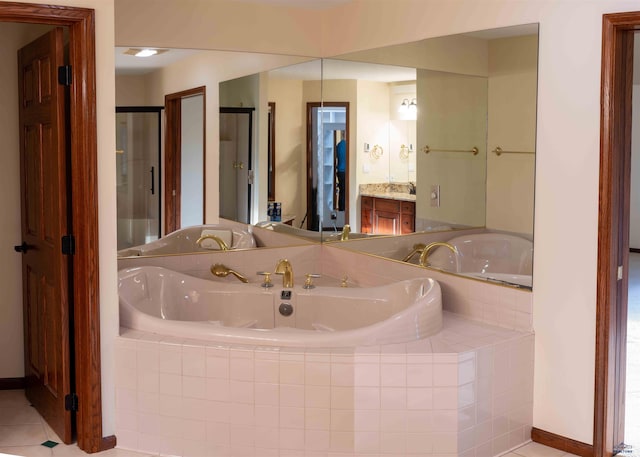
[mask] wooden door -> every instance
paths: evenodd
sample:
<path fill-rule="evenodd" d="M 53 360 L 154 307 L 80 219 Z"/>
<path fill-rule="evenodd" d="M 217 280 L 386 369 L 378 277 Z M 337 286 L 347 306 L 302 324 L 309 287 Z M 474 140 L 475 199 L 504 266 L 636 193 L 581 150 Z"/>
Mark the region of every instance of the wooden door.
<path fill-rule="evenodd" d="M 58 68 L 63 65 L 63 33 L 59 27 L 36 40 L 19 51 L 19 111 L 21 168 L 22 244 L 16 247 L 22 254 L 26 393 L 29 400 L 66 444 L 72 441 L 72 415 L 65 408 L 65 398 L 70 392 L 71 369 L 70 365 L 69 278 L 68 257 L 62 254 L 62 237 L 67 234 L 67 164 L 65 142 L 65 126 L 64 87 L 58 83 Z"/>

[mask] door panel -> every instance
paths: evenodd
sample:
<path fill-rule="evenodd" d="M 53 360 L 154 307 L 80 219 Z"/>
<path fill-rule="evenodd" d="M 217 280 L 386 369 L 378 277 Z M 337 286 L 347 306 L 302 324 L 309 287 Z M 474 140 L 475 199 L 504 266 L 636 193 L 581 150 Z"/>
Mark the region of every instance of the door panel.
<path fill-rule="evenodd" d="M 23 273 L 26 395 L 33 405 L 66 444 L 72 441 L 72 417 L 70 412 L 65 410 L 65 396 L 70 393 L 71 368 L 70 363 L 68 279 L 68 258 L 61 253 L 62 236 L 67 234 L 67 185 L 65 135 L 64 88 L 57 83 L 57 68 L 63 64 L 63 31 L 59 28 L 48 33 L 20 50 L 18 54 L 20 74 L 19 82 L 21 158 L 22 240 L 29 247 L 22 255 Z"/>

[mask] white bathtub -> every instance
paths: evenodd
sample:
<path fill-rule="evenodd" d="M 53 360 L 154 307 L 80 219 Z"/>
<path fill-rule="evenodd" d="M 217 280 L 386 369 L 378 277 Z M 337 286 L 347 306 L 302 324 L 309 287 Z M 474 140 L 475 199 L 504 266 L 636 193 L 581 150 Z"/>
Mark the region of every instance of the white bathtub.
<path fill-rule="evenodd" d="M 458 255 L 453 254 L 448 248 L 438 247 L 429 254 L 428 262 L 431 267 L 491 281 L 528 287 L 532 285 L 533 244 L 530 240 L 513 235 L 494 233 L 482 233 L 459 236 L 446 241 L 457 249 Z"/>
<path fill-rule="evenodd" d="M 241 344 L 302 347 L 331 347 L 364 346 L 406 342 L 429 337 L 442 329 L 442 313 L 441 292 L 438 283 L 429 278 L 410 279 L 383 286 L 364 288 L 347 288 L 320 286 L 306 291 L 299 285 L 291 289 L 291 299 L 281 299 L 283 288 L 277 286 L 266 290 L 255 283 L 246 284 L 215 280 L 200 279 L 159 267 L 144 266 L 119 271 L 120 322 L 122 327 L 171 336 Z M 279 306 L 286 302 L 293 306 L 293 314 L 286 316 L 280 315 Z"/>
<path fill-rule="evenodd" d="M 213 249 L 216 250 L 220 247 L 212 240 L 206 240 L 202 243 L 202 247 L 197 245 L 196 242 L 205 231 L 224 232 L 231 241 L 229 244 L 229 249 L 241 249 L 252 248 L 256 246 L 253 236 L 248 229 L 244 230 L 237 227 L 232 227 L 221 224 L 213 225 L 201 225 L 188 227 L 177 230 L 164 237 L 152 242 L 142 245 L 136 246 L 118 251 L 118 257 L 180 254 L 198 252 L 209 252 Z"/>

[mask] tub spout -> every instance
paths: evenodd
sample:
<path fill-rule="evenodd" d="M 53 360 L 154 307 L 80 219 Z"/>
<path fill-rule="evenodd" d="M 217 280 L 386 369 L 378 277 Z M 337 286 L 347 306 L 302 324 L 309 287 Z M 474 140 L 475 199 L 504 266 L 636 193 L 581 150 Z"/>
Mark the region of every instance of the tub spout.
<path fill-rule="evenodd" d="M 349 235 L 351 230 L 349 224 L 345 224 L 343 227 L 343 231 L 342 229 L 340 240 L 342 241 L 345 241 L 349 239 Z"/>
<path fill-rule="evenodd" d="M 226 251 L 230 249 L 223 239 L 215 235 L 211 234 L 207 234 L 202 236 L 196 240 L 196 244 L 200 247 L 202 247 L 202 242 L 205 240 L 210 239 L 215 241 L 219 246 L 221 250 Z"/>
<path fill-rule="evenodd" d="M 291 288 L 294 286 L 293 275 L 293 270 L 290 262 L 286 259 L 280 259 L 277 264 L 274 273 L 276 274 L 283 275 L 283 287 Z"/>
<path fill-rule="evenodd" d="M 435 248 L 440 246 L 445 247 L 452 251 L 456 256 L 458 253 L 457 249 L 452 245 L 448 243 L 444 242 L 432 242 L 427 245 L 423 248 L 420 256 L 419 265 L 424 267 L 428 266 L 428 256 L 431 251 Z"/>
<path fill-rule="evenodd" d="M 425 244 L 421 243 L 416 243 L 418 244 L 414 244 L 412 251 L 406 256 L 402 259 L 402 262 L 409 262 L 414 256 L 422 251 L 426 246 Z"/>
<path fill-rule="evenodd" d="M 248 283 L 248 279 L 243 275 L 236 271 L 221 264 L 214 264 L 211 268 L 211 272 L 214 276 L 219 277 L 225 277 L 231 274 L 239 280 L 244 283 Z"/>

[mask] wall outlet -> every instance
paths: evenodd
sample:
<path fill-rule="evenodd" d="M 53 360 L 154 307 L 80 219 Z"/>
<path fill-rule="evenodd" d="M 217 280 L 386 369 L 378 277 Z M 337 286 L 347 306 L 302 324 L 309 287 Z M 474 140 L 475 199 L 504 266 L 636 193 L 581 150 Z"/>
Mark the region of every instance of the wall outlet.
<path fill-rule="evenodd" d="M 431 185 L 430 188 L 430 206 L 433 207 L 440 207 L 440 186 L 438 185 Z"/>

